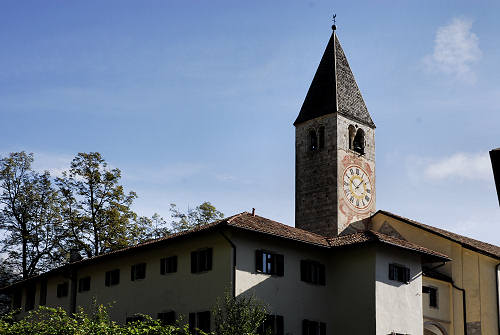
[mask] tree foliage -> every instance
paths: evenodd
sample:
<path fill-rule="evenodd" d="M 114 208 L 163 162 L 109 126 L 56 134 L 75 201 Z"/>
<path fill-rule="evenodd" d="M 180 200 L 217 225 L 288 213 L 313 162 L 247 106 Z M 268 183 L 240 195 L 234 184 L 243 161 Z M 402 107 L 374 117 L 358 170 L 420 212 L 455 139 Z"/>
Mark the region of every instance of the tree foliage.
<path fill-rule="evenodd" d="M 257 334 L 259 326 L 264 322 L 266 315 L 266 309 L 264 305 L 252 296 L 240 295 L 234 298 L 230 293 L 226 293 L 225 297 L 219 298 L 213 312 L 214 313 L 215 329 L 215 334 L 220 335 L 248 335 Z"/>
<path fill-rule="evenodd" d="M 40 173 L 32 169 L 33 155 L 22 152 L 13 152 L 8 157 L 0 158 L 0 252 L 7 256 L 9 268 L 27 278 L 41 272 L 47 271 L 64 263 L 71 251 L 78 250 L 88 258 L 149 240 L 163 237 L 172 233 L 188 230 L 222 218 L 223 214 L 208 201 L 184 212 L 180 211 L 175 204 L 170 204 L 171 223 L 156 213 L 152 217 L 139 216 L 130 208 L 137 196 L 134 192 L 126 193 L 121 183 L 121 171 L 116 168 L 110 168 L 99 152 L 78 153 L 71 163 L 69 170 L 62 173 L 62 177 L 54 178 L 47 171 Z"/>
<path fill-rule="evenodd" d="M 14 312 L 0 318 L 0 335 L 96 335 L 190 335 L 189 331 L 187 326 L 176 326 L 162 325 L 160 321 L 154 320 L 145 314 L 144 320 L 124 325 L 117 324 L 109 319 L 107 308 L 102 305 L 98 305 L 91 314 L 87 314 L 82 310 L 71 316 L 62 308 L 53 308 L 41 306 L 31 312 L 24 318 L 16 321 Z"/>
<path fill-rule="evenodd" d="M 8 254 L 8 259 L 22 274 L 22 278 L 27 278 L 35 274 L 41 269 L 46 269 L 49 264 L 58 264 L 62 257 L 60 250 L 61 240 L 63 236 L 57 190 L 52 185 L 49 172 L 39 174 L 32 169 L 33 155 L 21 151 L 0 159 L 0 229 L 4 231 L 1 252 Z"/>
<path fill-rule="evenodd" d="M 170 208 L 171 216 L 174 219 L 171 223 L 173 232 L 178 232 L 187 230 L 195 228 L 223 218 L 224 214 L 216 209 L 210 202 L 204 202 L 193 209 L 188 209 L 185 213 L 178 210 L 176 204 L 170 204 Z"/>
<path fill-rule="evenodd" d="M 141 232 L 135 225 L 136 214 L 132 211 L 130 207 L 137 196 L 134 192 L 125 193 L 122 185 L 120 185 L 121 172 L 118 168 L 111 169 L 107 167 L 107 163 L 98 152 L 80 153 L 73 159 L 69 172 L 64 172 L 63 177 L 56 179 L 62 196 L 62 212 L 70 239 L 67 247 L 80 249 L 84 251 L 87 257 L 97 256 L 103 253 L 128 246 L 135 238 L 134 234 Z"/>

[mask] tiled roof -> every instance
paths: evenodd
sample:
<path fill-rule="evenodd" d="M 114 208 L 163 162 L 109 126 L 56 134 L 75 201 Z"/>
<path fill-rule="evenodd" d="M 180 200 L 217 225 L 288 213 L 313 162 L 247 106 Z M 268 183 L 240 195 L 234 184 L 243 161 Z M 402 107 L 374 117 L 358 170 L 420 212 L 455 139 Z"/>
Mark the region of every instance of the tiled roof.
<path fill-rule="evenodd" d="M 219 228 L 227 227 L 264 234 L 326 248 L 333 248 L 370 242 L 377 242 L 417 252 L 425 256 L 430 257 L 437 258 L 441 260 L 450 260 L 447 256 L 415 244 L 386 235 L 379 232 L 367 231 L 334 238 L 330 238 L 304 230 L 286 225 L 257 215 L 253 215 L 247 212 L 243 212 L 227 218 L 186 231 L 170 235 L 118 250 L 97 256 L 85 259 L 65 265 L 38 276 L 28 279 L 29 280 L 42 276 L 68 270 L 70 267 L 90 264 L 106 258 L 115 257 L 127 254 L 128 252 L 160 246 L 176 239 L 187 237 Z M 16 286 L 26 280 L 11 285 Z"/>
<path fill-rule="evenodd" d="M 448 256 L 413 243 L 399 239 L 371 230 L 355 233 L 338 237 L 328 238 L 329 245 L 334 248 L 349 246 L 370 242 L 377 242 L 409 250 L 443 261 L 447 261 L 451 260 Z"/>
<path fill-rule="evenodd" d="M 326 247 L 330 246 L 324 236 L 277 222 L 263 217 L 245 212 L 227 219 L 227 224 L 230 226 L 271 235 L 297 241 Z"/>
<path fill-rule="evenodd" d="M 479 241 L 465 236 L 450 232 L 446 230 L 427 225 L 392 213 L 384 210 L 379 210 L 374 216 L 380 213 L 388 216 L 405 222 L 409 224 L 453 241 L 456 242 L 469 249 L 491 256 L 495 258 L 500 259 L 500 247 L 484 242 Z"/>
<path fill-rule="evenodd" d="M 342 115 L 355 120 L 371 127 L 375 127 L 362 96 L 343 50 L 335 32 L 333 32 L 325 50 L 298 116 L 294 124 L 295 125 L 325 115 L 337 112 Z"/>

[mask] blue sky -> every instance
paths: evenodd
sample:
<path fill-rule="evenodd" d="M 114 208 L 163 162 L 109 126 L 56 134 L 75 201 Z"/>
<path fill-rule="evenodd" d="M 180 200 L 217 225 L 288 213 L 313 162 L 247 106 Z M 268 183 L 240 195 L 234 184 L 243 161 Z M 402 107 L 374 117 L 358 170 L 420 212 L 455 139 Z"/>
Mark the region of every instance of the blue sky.
<path fill-rule="evenodd" d="M 125 188 L 136 191 L 139 196 L 134 208 L 142 216 L 157 212 L 167 217 L 171 201 L 183 209 L 209 200 L 227 215 L 255 208 L 259 214 L 293 226 L 294 219 L 294 122 L 331 32 L 331 13 L 337 12 L 338 35 L 376 126 L 377 208 L 500 245 L 500 215 L 487 152 L 500 144 L 500 86 L 499 1 L 440 1 L 356 1 L 246 1 L 16 1 L 0 1 L 0 153 L 23 150 L 35 153 L 36 167 L 57 174 L 66 169 L 77 152 L 99 151 L 112 166 L 122 169 Z"/>

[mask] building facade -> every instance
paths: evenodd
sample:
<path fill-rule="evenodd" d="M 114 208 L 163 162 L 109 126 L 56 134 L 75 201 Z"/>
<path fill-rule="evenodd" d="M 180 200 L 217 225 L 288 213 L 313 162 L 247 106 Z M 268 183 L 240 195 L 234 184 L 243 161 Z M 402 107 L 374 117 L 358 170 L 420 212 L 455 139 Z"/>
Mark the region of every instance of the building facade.
<path fill-rule="evenodd" d="M 127 322 L 144 313 L 168 322 L 181 318 L 195 328 L 213 330 L 212 310 L 218 298 L 227 293 L 235 296 L 252 294 L 269 306 L 266 326 L 276 335 L 295 334 L 499 334 L 499 304 L 500 248 L 376 209 L 375 164 L 375 128 L 334 29 L 296 122 L 296 221 L 293 227 L 246 212 L 198 228 L 99 256 L 74 262 L 2 289 L 12 294 L 13 308 L 20 308 L 19 318 L 38 305 L 60 306 L 73 313 L 80 307 L 90 312 L 93 303 L 111 303 L 110 317 L 118 322 Z"/>

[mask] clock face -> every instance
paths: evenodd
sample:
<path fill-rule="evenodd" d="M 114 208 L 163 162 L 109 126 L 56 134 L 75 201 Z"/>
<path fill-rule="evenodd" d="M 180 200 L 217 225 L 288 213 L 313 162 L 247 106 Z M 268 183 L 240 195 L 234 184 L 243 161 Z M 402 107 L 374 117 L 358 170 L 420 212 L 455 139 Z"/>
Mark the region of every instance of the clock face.
<path fill-rule="evenodd" d="M 360 166 L 356 165 L 350 165 L 344 170 L 343 177 L 343 191 L 345 199 L 350 206 L 356 209 L 366 209 L 370 204 L 372 200 L 372 187 L 370 179 L 368 175 Z"/>

